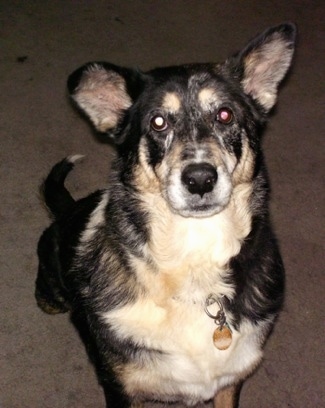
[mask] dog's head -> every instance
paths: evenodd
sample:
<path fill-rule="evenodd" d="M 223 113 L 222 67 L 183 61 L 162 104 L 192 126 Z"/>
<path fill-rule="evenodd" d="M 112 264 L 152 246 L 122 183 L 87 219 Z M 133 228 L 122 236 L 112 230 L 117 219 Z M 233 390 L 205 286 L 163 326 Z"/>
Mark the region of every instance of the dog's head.
<path fill-rule="evenodd" d="M 269 112 L 276 102 L 277 90 L 291 63 L 295 38 L 295 27 L 290 24 L 284 24 L 270 29 L 250 42 L 243 50 L 221 64 L 195 64 L 155 69 L 146 73 L 105 63 L 89 63 L 74 72 L 69 78 L 68 85 L 72 97 L 93 123 L 97 130 L 107 133 L 114 138 L 122 164 L 124 180 L 138 190 L 145 189 L 162 195 L 173 212 L 186 217 L 207 217 L 222 211 L 228 204 L 234 187 L 241 183 L 251 182 L 256 173 L 256 158 L 259 154 L 260 144 L 260 130 Z"/>

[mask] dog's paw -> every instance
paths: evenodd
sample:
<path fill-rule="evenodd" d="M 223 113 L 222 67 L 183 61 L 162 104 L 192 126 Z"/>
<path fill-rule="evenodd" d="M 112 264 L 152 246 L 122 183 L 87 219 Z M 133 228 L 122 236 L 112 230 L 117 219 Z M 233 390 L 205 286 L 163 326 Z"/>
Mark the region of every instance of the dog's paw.
<path fill-rule="evenodd" d="M 39 292 L 37 291 L 36 290 L 35 297 L 38 305 L 42 311 L 48 314 L 54 314 L 65 313 L 69 311 L 69 307 L 68 306 L 64 300 L 62 300 L 62 303 L 56 302 L 52 300 L 49 300 L 41 296 Z"/>

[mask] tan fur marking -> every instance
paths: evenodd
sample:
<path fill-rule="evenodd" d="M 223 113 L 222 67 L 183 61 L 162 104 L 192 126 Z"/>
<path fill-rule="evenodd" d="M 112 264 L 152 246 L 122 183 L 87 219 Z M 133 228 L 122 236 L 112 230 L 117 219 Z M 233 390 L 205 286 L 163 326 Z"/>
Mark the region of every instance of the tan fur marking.
<path fill-rule="evenodd" d="M 210 88 L 203 88 L 203 89 L 199 91 L 198 96 L 199 101 L 203 109 L 206 110 L 209 108 L 212 103 L 215 104 L 218 102 L 218 99 L 214 89 Z"/>
<path fill-rule="evenodd" d="M 176 113 L 180 110 L 181 106 L 181 100 L 178 94 L 177 94 L 173 92 L 166 93 L 163 100 L 163 105 L 162 103 L 163 108 L 172 113 Z"/>
<path fill-rule="evenodd" d="M 220 390 L 214 399 L 214 403 L 213 407 L 216 408 L 235 408 L 235 402 L 237 385 L 233 385 L 231 386 Z"/>
<path fill-rule="evenodd" d="M 139 163 L 134 171 L 136 185 L 139 190 L 144 193 L 145 191 L 147 194 L 160 193 L 160 183 L 156 175 L 148 163 L 146 155 L 147 148 L 146 145 L 146 141 L 143 137 L 140 142 L 139 151 Z"/>
<path fill-rule="evenodd" d="M 254 159 L 253 153 L 250 147 L 249 148 L 248 140 L 244 138 L 242 150 L 242 155 L 240 160 L 232 176 L 233 185 L 237 185 L 241 183 L 246 183 L 251 181 L 253 176 L 255 157 Z"/>

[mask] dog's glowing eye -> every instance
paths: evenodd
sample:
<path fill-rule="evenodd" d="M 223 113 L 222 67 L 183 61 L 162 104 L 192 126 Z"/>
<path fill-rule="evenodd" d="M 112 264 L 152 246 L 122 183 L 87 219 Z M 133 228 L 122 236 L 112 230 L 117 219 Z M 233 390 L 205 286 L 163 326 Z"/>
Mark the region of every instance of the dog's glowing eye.
<path fill-rule="evenodd" d="M 166 130 L 168 127 L 168 123 L 162 116 L 158 115 L 152 118 L 150 124 L 152 129 L 158 132 L 160 132 Z"/>
<path fill-rule="evenodd" d="M 217 121 L 222 124 L 226 124 L 226 125 L 231 123 L 233 119 L 233 113 L 229 108 L 225 108 L 225 107 L 219 110 L 217 114 Z"/>

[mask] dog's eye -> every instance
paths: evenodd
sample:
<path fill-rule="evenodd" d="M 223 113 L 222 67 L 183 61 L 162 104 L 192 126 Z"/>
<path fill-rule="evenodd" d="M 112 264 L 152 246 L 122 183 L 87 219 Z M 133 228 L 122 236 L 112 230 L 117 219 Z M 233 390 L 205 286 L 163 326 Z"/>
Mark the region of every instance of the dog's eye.
<path fill-rule="evenodd" d="M 162 116 L 158 115 L 152 118 L 150 122 L 151 128 L 156 131 L 159 132 L 166 130 L 168 127 L 168 123 Z"/>
<path fill-rule="evenodd" d="M 231 123 L 233 119 L 233 112 L 228 108 L 224 107 L 218 110 L 220 111 L 217 112 L 217 116 L 216 118 L 219 123 L 227 125 Z"/>

